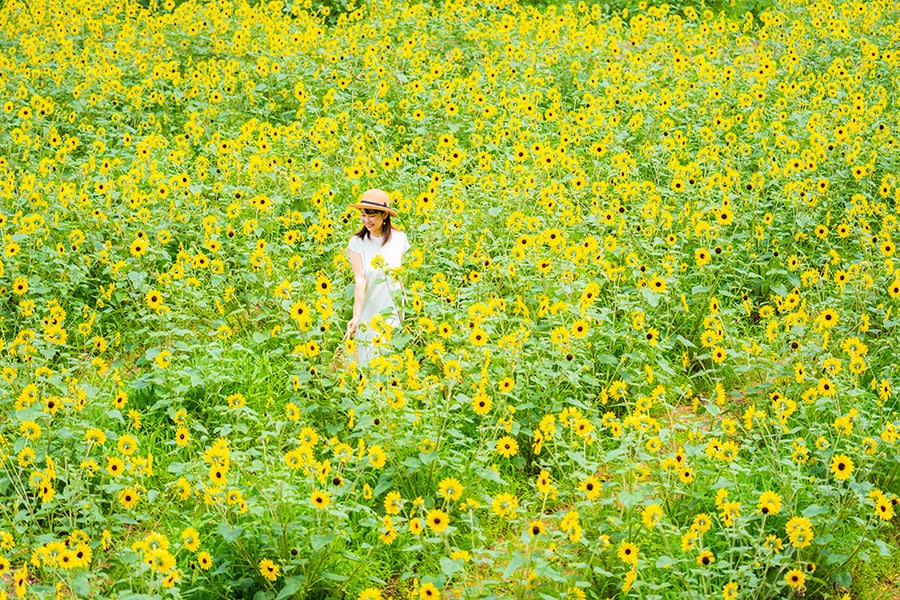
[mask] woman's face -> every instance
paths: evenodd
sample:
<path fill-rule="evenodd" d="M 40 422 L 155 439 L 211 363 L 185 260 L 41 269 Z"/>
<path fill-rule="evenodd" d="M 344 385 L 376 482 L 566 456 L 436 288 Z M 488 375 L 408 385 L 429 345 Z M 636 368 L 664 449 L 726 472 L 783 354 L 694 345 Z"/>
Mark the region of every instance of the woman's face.
<path fill-rule="evenodd" d="M 380 235 L 385 216 L 385 213 L 381 211 L 362 209 L 360 212 L 360 218 L 362 223 L 368 230 L 370 234 L 376 235 Z"/>

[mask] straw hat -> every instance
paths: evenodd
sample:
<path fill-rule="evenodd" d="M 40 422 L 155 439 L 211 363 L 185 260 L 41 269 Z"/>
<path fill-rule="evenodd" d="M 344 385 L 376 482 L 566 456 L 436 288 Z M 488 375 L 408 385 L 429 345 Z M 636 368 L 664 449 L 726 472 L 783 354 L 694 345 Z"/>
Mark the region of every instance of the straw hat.
<path fill-rule="evenodd" d="M 358 203 L 350 204 L 347 208 L 355 208 L 361 210 L 365 209 L 382 211 L 394 216 L 398 216 L 398 212 L 390 206 L 391 202 L 387 193 L 379 189 L 370 189 L 363 193 Z"/>

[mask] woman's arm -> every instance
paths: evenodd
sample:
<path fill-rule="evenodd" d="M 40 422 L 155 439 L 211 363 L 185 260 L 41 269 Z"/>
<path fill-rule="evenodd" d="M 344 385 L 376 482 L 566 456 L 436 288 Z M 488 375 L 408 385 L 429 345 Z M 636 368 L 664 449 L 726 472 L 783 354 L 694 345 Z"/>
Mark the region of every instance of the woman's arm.
<path fill-rule="evenodd" d="M 347 253 L 354 273 L 354 291 L 353 318 L 347 323 L 347 334 L 352 335 L 356 332 L 358 325 L 367 286 L 364 268 L 361 255 L 357 252 L 348 249 Z"/>

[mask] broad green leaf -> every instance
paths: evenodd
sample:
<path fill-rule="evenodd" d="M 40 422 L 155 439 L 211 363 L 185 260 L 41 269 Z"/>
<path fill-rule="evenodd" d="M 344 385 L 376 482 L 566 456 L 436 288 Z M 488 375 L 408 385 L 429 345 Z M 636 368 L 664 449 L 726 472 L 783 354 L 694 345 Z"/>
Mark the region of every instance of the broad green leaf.
<path fill-rule="evenodd" d="M 291 576 L 284 579 L 282 588 L 276 597 L 276 600 L 284 600 L 293 596 L 301 589 L 304 583 L 304 578 L 295 576 Z"/>
<path fill-rule="evenodd" d="M 833 573 L 831 576 L 832 581 L 845 588 L 850 588 L 853 579 L 851 574 L 846 571 L 841 571 L 843 572 Z"/>
<path fill-rule="evenodd" d="M 820 506 L 816 504 L 812 504 L 803 511 L 802 516 L 809 518 L 812 518 L 825 513 L 829 512 L 827 507 Z"/>
<path fill-rule="evenodd" d="M 226 542 L 232 543 L 239 538 L 243 530 L 242 526 L 230 526 L 227 521 L 223 519 L 219 524 L 217 528 L 217 531 Z"/>
<path fill-rule="evenodd" d="M 503 577 L 504 580 L 509 580 L 516 571 L 526 563 L 526 557 L 517 553 L 512 556 L 509 562 L 504 570 Z"/>

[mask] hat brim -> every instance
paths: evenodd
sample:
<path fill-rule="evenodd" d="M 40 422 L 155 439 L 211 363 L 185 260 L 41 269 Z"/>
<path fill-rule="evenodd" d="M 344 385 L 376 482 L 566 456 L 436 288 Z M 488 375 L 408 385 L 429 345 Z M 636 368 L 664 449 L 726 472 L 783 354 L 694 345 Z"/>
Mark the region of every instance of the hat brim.
<path fill-rule="evenodd" d="M 388 207 L 385 207 L 375 203 L 365 202 L 353 204 L 348 205 L 348 208 L 352 208 L 360 210 L 368 210 L 379 211 L 384 212 L 396 217 L 400 214 L 392 208 Z"/>

